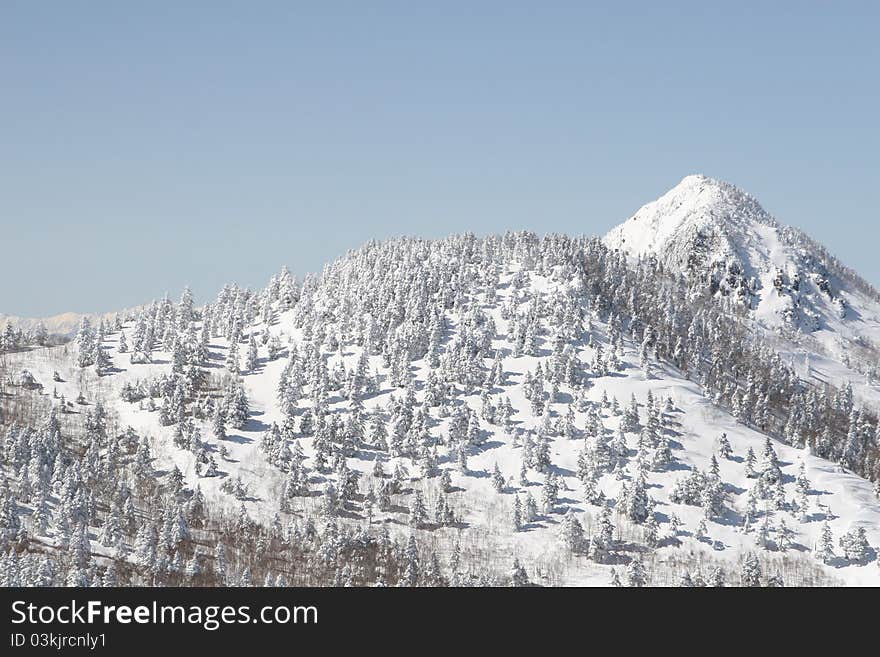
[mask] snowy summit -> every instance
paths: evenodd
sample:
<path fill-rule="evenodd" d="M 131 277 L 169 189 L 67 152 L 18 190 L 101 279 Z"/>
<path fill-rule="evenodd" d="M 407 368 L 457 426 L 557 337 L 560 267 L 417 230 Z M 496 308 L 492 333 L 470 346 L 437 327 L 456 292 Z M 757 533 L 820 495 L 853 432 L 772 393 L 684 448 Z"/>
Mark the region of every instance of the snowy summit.
<path fill-rule="evenodd" d="M 844 348 L 875 349 L 880 340 L 880 293 L 833 257 L 826 249 L 799 230 L 779 223 L 752 196 L 731 184 L 702 175 L 689 175 L 663 196 L 639 209 L 632 217 L 609 232 L 602 241 L 609 247 L 641 260 L 653 256 L 669 271 L 684 276 L 695 292 L 726 298 L 751 311 L 761 326 L 789 335 L 815 333 L 816 348 L 840 357 Z"/>
<path fill-rule="evenodd" d="M 667 265 L 679 270 L 691 270 L 706 262 L 747 255 L 753 248 L 767 259 L 772 255 L 765 250 L 766 230 L 778 231 L 780 225 L 749 195 L 733 185 L 701 175 L 690 175 L 658 199 L 643 206 L 628 220 L 610 231 L 603 240 L 609 247 L 622 250 L 636 256 L 656 255 Z"/>

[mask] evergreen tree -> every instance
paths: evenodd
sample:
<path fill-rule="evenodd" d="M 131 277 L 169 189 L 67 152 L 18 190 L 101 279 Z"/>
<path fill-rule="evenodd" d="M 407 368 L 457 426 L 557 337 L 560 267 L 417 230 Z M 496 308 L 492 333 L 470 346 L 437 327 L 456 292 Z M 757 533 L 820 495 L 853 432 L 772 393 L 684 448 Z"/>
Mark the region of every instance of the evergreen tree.
<path fill-rule="evenodd" d="M 248 343 L 248 349 L 246 354 L 245 367 L 247 372 L 253 373 L 256 369 L 258 365 L 258 347 L 253 334 L 251 334 Z"/>
<path fill-rule="evenodd" d="M 222 405 L 216 405 L 212 420 L 212 428 L 214 435 L 219 442 L 227 438 L 226 429 L 226 417 Z"/>
<path fill-rule="evenodd" d="M 641 473 L 634 478 L 632 486 L 627 488 L 625 497 L 622 495 L 623 508 L 624 514 L 631 520 L 637 523 L 641 523 L 648 519 L 651 503 L 647 493 L 647 485 L 644 477 Z"/>
<path fill-rule="evenodd" d="M 745 557 L 742 564 L 741 579 L 742 586 L 747 587 L 761 587 L 761 568 L 758 560 L 755 554 L 750 552 Z"/>
<path fill-rule="evenodd" d="M 833 559 L 835 555 L 833 550 L 834 546 L 833 535 L 827 520 L 823 524 L 815 550 L 816 557 L 821 561 L 826 564 L 830 563 Z"/>
<path fill-rule="evenodd" d="M 869 558 L 871 551 L 867 538 L 866 529 L 862 526 L 856 526 L 850 528 L 847 532 L 842 535 L 839 541 L 839 545 L 843 548 L 845 559 L 851 562 L 861 563 L 865 562 Z"/>
<path fill-rule="evenodd" d="M 409 508 L 409 526 L 416 529 L 422 528 L 425 524 L 427 520 L 427 511 L 420 491 L 414 491 Z"/>
<path fill-rule="evenodd" d="M 755 469 L 756 462 L 756 458 L 753 450 L 751 446 L 748 449 L 747 454 L 745 460 L 745 473 L 746 477 L 750 478 L 754 478 L 758 475 Z"/>
<path fill-rule="evenodd" d="M 545 514 L 553 513 L 558 499 L 558 483 L 555 476 L 551 473 L 546 476 L 544 485 L 542 489 L 542 505 Z"/>
<path fill-rule="evenodd" d="M 585 537 L 583 527 L 579 520 L 575 516 L 572 510 L 569 510 L 563 520 L 560 530 L 560 537 L 563 542 L 569 551 L 576 554 L 584 551 L 585 543 Z"/>
<path fill-rule="evenodd" d="M 515 558 L 513 564 L 511 575 L 511 584 L 515 587 L 520 587 L 529 586 L 530 582 L 526 572 L 517 558 Z"/>
<path fill-rule="evenodd" d="M 93 364 L 95 360 L 95 351 L 96 347 L 95 340 L 95 334 L 90 321 L 87 317 L 83 317 L 80 324 L 79 330 L 74 341 L 76 352 L 76 360 L 77 364 L 80 368 L 84 368 Z"/>
<path fill-rule="evenodd" d="M 493 486 L 498 493 L 503 493 L 505 488 L 505 480 L 498 467 L 497 463 L 495 463 L 492 478 Z"/>
<path fill-rule="evenodd" d="M 647 583 L 647 575 L 644 566 L 639 558 L 635 557 L 630 562 L 627 568 L 627 586 L 632 587 L 644 587 Z"/>
<path fill-rule="evenodd" d="M 243 429 L 248 421 L 250 413 L 249 402 L 242 383 L 239 379 L 234 379 L 227 389 L 225 400 L 225 413 L 227 418 L 232 426 L 237 429 Z"/>
<path fill-rule="evenodd" d="M 406 547 L 404 555 L 404 569 L 403 576 L 400 581 L 401 586 L 414 587 L 418 585 L 420 574 L 420 568 L 418 552 L 414 534 L 410 534 Z"/>
<path fill-rule="evenodd" d="M 603 505 L 602 509 L 600 513 L 590 541 L 588 556 L 593 561 L 599 563 L 606 561 L 613 547 L 614 537 L 614 526 L 612 518 L 611 509 L 610 505 Z"/>
<path fill-rule="evenodd" d="M 644 539 L 647 546 L 651 548 L 657 548 L 660 542 L 659 533 L 659 526 L 653 513 L 648 518 L 644 525 L 645 532 Z"/>

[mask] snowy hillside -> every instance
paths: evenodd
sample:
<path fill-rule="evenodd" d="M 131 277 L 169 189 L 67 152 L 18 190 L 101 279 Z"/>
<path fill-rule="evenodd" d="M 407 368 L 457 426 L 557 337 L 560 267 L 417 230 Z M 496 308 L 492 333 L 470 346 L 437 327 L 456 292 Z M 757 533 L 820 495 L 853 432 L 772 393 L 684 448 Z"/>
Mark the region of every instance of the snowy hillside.
<path fill-rule="evenodd" d="M 876 479 L 879 425 L 872 409 L 856 407 L 850 390 L 814 386 L 712 298 L 689 301 L 679 283 L 646 265 L 634 267 L 593 240 L 516 233 L 478 240 L 472 236 L 370 243 L 298 285 L 285 270 L 258 293 L 227 286 L 213 303 L 197 310 L 186 293 L 178 305 L 166 300 L 96 328 L 84 323 L 74 344 L 5 356 L 9 377 L 26 368 L 37 381 L 16 395 L 36 395 L 71 419 L 103 404 L 117 423 L 147 437 L 161 477 L 178 468 L 188 489 L 201 491 L 210 508 L 244 511 L 266 525 L 290 525 L 298 537 L 309 522 L 336 537 L 338 524 L 410 541 L 402 582 L 428 583 L 412 570 L 416 554 L 442 582 L 463 583 L 514 568 L 513 581 L 564 584 L 716 582 L 879 585 L 880 502 L 867 476 Z M 759 256 L 786 266 L 789 251 L 771 239 L 780 229 L 731 187 L 690 177 L 654 207 L 646 206 L 634 219 L 652 228 L 636 246 L 664 254 L 668 266 L 687 256 L 672 244 L 710 237 L 711 253 L 736 258 L 746 272 L 760 274 Z M 143 548 L 150 513 L 135 536 L 107 535 L 101 528 L 117 521 L 98 511 L 89 542 L 101 559 L 125 558 L 161 578 L 185 549 L 166 544 L 167 564 L 156 566 L 157 547 Z M 759 236 L 740 245 L 732 228 L 710 234 L 716 212 L 732 197 L 743 210 L 735 225 L 750 225 Z M 63 532 L 50 522 L 39 540 L 57 546 Z M 605 241 L 629 244 L 630 221 Z M 23 462 L 14 437 L 6 440 L 7 454 Z M 351 564 L 338 563 L 337 577 L 351 577 Z M 754 286 L 757 309 L 767 289 Z M 35 506 L 30 497 L 18 500 L 24 510 Z"/>

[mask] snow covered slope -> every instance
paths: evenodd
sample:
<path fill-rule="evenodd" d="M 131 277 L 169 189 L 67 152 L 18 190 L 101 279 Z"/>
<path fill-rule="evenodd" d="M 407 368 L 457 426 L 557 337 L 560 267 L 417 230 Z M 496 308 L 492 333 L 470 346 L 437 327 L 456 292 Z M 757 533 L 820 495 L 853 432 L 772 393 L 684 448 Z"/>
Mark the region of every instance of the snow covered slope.
<path fill-rule="evenodd" d="M 113 408 L 121 422 L 148 436 L 161 468 L 179 467 L 190 487 L 199 486 L 211 503 L 234 508 L 243 502 L 252 516 L 270 523 L 273 516 L 320 517 L 330 488 L 343 490 L 342 471 L 357 472 L 357 491 L 338 512 L 342 523 L 387 527 L 394 535 L 409 535 L 417 497 L 424 502 L 428 516 L 418 529 L 446 561 L 457 543 L 469 554 L 470 564 L 505 570 L 515 557 L 521 560 L 533 581 L 549 584 L 607 584 L 637 559 L 646 564 L 652 584 L 677 584 L 683 572 L 707 580 L 722 567 L 729 583 L 736 583 L 747 555 L 760 554 L 765 577 L 778 573 L 788 583 L 880 584 L 880 569 L 871 549 L 863 559 L 846 558 L 836 539 L 861 528 L 869 545 L 880 546 L 880 503 L 869 482 L 805 449 L 772 439 L 708 399 L 701 387 L 665 363 L 641 364 L 639 342 L 611 327 L 588 302 L 583 283 L 562 265 L 543 262 L 537 272 L 531 255 L 495 270 L 496 281 L 458 287 L 459 298 L 444 311 L 438 340 L 440 365 L 430 357 L 367 355 L 370 385 L 358 408 L 345 392 L 365 348 L 345 325 L 342 308 L 350 303 L 333 285 L 354 276 L 384 276 L 355 259 L 338 263 L 291 311 L 267 293 L 267 311 L 243 328 L 241 343 L 259 335 L 256 365 L 240 375 L 251 406 L 247 424 L 218 437 L 210 420 L 192 419 L 201 437 L 194 448 L 177 444 L 177 425 L 163 426 L 158 409 L 168 401 L 145 399 L 131 404 L 119 396 L 124 386 L 172 375 L 173 353 L 157 346 L 149 363 L 137 363 L 118 349 L 123 332 L 131 344 L 137 322 L 129 320 L 102 343 L 113 365 L 102 377 L 75 364 L 74 350 L 63 347 L 10 355 L 11 364 L 29 368 L 46 389 L 71 400 L 84 391 Z M 341 469 L 319 465 L 317 431 L 303 427 L 318 402 L 338 441 L 346 441 L 344 426 L 367 425 Z M 303 452 L 310 494 L 286 502 L 284 454 L 295 447 Z M 285 367 L 299 363 L 309 372 L 294 408 L 284 411 L 279 402 L 279 382 Z M 231 341 L 217 334 L 210 339 L 207 372 L 220 376 L 229 357 Z M 388 505 L 367 511 L 366 499 L 385 484 L 393 472 L 404 473 Z M 474 384 L 456 383 L 466 344 L 479 355 L 469 364 L 481 370 Z M 263 449 L 290 416 L 300 425 L 277 448 Z M 408 403 L 422 428 L 394 439 Z M 379 446 L 370 427 L 376 417 L 388 425 L 388 445 Z M 210 477 L 196 463 L 206 453 L 216 460 L 219 471 Z M 438 520 L 434 514 L 441 498 L 457 518 L 453 522 Z M 224 491 L 223 485 L 239 477 L 247 491 L 238 497 Z M 430 270 L 443 254 L 436 248 L 416 266 Z M 383 245 L 383 254 L 405 253 L 408 243 Z M 382 272 L 405 268 L 403 255 L 396 265 L 380 257 Z M 268 345 L 276 337 L 285 348 L 276 359 L 270 356 Z M 834 537 L 823 556 L 816 556 L 825 532 Z M 446 400 L 435 400 L 437 376 L 444 384 Z M 320 318 L 305 334 L 302 325 L 306 315 Z M 541 316 L 531 337 L 524 321 Z M 705 491 L 716 485 L 717 500 L 708 504 Z M 398 356 L 407 362 L 401 386 Z M 526 510 L 531 498 L 539 504 L 530 517 Z M 504 420 L 504 400 L 509 400 L 512 414 Z M 396 312 L 393 301 L 376 312 Z M 534 454 L 546 444 L 546 462 Z M 483 349 L 477 346 L 480 334 L 489 340 Z M 544 376 L 548 391 L 534 382 Z M 462 417 L 468 431 L 454 427 Z M 433 450 L 434 470 L 425 461 Z M 516 506 L 523 508 L 516 527 Z"/>
<path fill-rule="evenodd" d="M 606 245 L 635 257 L 655 257 L 671 271 L 684 275 L 696 292 L 730 299 L 746 308 L 760 326 L 788 339 L 780 349 L 803 362 L 806 351 L 831 358 L 836 364 L 825 375 L 865 388 L 867 376 L 869 389 L 861 392 L 876 402 L 880 398 L 873 386 L 880 347 L 880 293 L 801 231 L 778 223 L 754 198 L 733 185 L 701 175 L 690 175 L 661 197 L 639 209 L 630 219 L 611 230 L 603 239 Z"/>
<path fill-rule="evenodd" d="M 741 190 L 706 177 L 691 176 L 604 239 L 526 233 L 370 242 L 298 284 L 285 268 L 258 292 L 227 285 L 212 303 L 196 309 L 188 289 L 177 304 L 167 298 L 91 328 L 86 322 L 69 345 L 4 354 L 0 393 L 19 407 L 59 408 L 66 428 L 86 425 L 99 401 L 110 412 L 115 432 L 130 426 L 148 441 L 158 476 L 202 491 L 212 509 L 239 510 L 269 526 L 287 525 L 288 535 L 334 534 L 336 525 L 419 544 L 424 564 L 439 559 L 451 582 L 484 582 L 478 575 L 524 567 L 530 579 L 543 584 L 585 584 L 697 582 L 880 585 L 880 499 L 871 481 L 880 481 L 880 413 L 865 402 L 880 399 L 872 383 L 859 373 L 875 362 L 870 335 L 879 328 L 876 292 L 800 232 L 782 227 Z M 34 500 L 21 494 L 16 507 L 42 545 L 63 550 L 63 526 L 33 527 Z M 105 510 L 97 510 L 88 537 L 92 553 L 111 558 L 101 529 L 113 523 Z M 29 489 L 29 467 L 6 472 L 10 490 Z M 113 547 L 126 560 L 138 552 L 130 534 Z M 22 454 L 12 427 L 6 453 Z M 106 447 L 95 442 L 85 453 L 95 462 Z M 61 500 L 43 498 L 62 517 Z M 152 533 L 144 516 L 141 536 Z"/>

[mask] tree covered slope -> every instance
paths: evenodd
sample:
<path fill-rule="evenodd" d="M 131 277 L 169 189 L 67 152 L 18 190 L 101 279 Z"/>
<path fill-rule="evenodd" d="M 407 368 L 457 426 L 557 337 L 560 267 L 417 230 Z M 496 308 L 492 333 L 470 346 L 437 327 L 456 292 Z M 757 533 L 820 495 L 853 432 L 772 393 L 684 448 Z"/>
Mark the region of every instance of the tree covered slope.
<path fill-rule="evenodd" d="M 72 344 L 11 354 L 4 359 L 9 377 L 26 367 L 43 391 L 9 387 L 15 397 L 37 397 L 70 427 L 95 416 L 99 402 L 112 435 L 129 426 L 143 438 L 168 508 L 195 495 L 214 513 L 240 514 L 286 537 L 286 547 L 308 535 L 336 547 L 329 576 L 336 582 L 602 584 L 874 584 L 880 577 L 873 546 L 880 545 L 880 503 L 870 483 L 878 479 L 877 415 L 854 397 L 851 387 L 817 385 L 755 331 L 750 317 L 714 294 L 695 295 L 691 285 L 669 272 L 672 261 L 633 261 L 595 239 L 513 233 L 483 238 L 462 235 L 434 241 L 402 239 L 367 244 L 298 284 L 285 269 L 257 293 L 227 285 L 214 302 L 196 309 L 188 292 L 177 302 L 163 300 L 94 327 L 86 320 Z M 137 520 L 109 538 L 103 528 L 120 524 L 112 504 L 80 521 L 100 569 L 118 561 L 132 568 L 130 582 L 165 582 L 193 558 L 213 573 L 217 555 L 166 535 L 152 503 L 132 495 Z M 70 528 L 58 527 L 65 483 L 21 484 L 21 472 L 42 458 L 14 426 L 6 431 L 8 506 L 27 528 L 36 506 L 43 503 L 52 519 L 29 531 L 63 555 Z M 360 566 L 340 556 L 339 534 L 348 530 L 398 544 L 398 571 Z M 246 575 L 260 582 L 277 574 L 252 567 Z M 94 461 L 106 459 L 106 445 L 97 445 Z"/>

